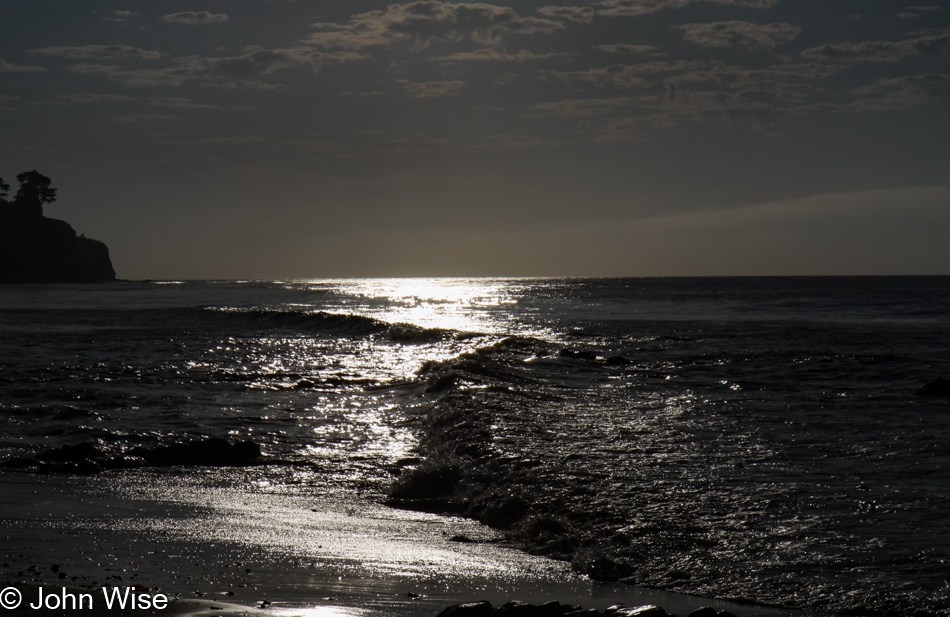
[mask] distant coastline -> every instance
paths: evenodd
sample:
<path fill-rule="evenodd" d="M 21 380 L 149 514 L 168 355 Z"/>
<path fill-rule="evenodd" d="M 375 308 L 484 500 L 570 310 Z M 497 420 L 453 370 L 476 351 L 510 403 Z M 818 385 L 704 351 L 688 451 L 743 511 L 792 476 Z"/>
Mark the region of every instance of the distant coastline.
<path fill-rule="evenodd" d="M 17 175 L 20 186 L 13 200 L 7 202 L 6 197 L 10 187 L 0 179 L 0 284 L 57 283 L 96 283 L 115 282 L 116 276 L 106 244 L 79 234 L 65 221 L 44 217 L 42 206 L 55 200 L 57 190 L 50 186 L 50 179 L 34 170 Z"/>

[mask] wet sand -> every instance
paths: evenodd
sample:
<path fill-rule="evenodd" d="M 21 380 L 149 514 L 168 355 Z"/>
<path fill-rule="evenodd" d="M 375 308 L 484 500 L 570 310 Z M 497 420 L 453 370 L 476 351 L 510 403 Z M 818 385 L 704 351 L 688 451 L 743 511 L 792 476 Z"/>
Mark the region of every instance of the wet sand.
<path fill-rule="evenodd" d="M 706 604 L 745 617 L 784 617 L 801 613 L 749 606 L 620 585 L 598 583 L 572 573 L 568 564 L 528 555 L 504 544 L 497 532 L 468 520 L 392 509 L 360 496 L 341 499 L 338 491 L 304 487 L 298 492 L 268 487 L 265 477 L 243 468 L 182 474 L 150 470 L 85 477 L 6 473 L 0 476 L 0 580 L 23 589 L 24 600 L 35 598 L 39 585 L 47 592 L 64 587 L 95 593 L 97 605 L 81 614 L 119 615 L 123 612 L 105 609 L 98 587 L 138 585 L 146 593 L 162 593 L 173 600 L 172 607 L 154 614 L 275 615 L 310 617 L 435 617 L 446 605 L 487 599 L 497 606 L 511 600 L 540 603 L 552 600 L 602 609 L 614 604 L 632 606 L 655 603 L 680 616 Z M 69 614 L 20 608 L 6 615 Z"/>

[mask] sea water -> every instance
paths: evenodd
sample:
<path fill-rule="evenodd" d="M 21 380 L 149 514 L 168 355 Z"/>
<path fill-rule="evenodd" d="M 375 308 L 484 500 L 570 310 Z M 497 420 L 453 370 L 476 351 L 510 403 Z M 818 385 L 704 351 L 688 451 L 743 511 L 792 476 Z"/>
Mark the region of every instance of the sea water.
<path fill-rule="evenodd" d="M 720 598 L 859 615 L 950 615 L 950 401 L 914 395 L 927 381 L 950 376 L 950 277 L 825 277 L 815 278 L 532 279 L 424 279 L 119 283 L 99 286 L 13 286 L 0 288 L 0 458 L 2 472 L 28 478 L 81 473 L 88 481 L 150 467 L 137 453 L 214 438 L 258 444 L 261 493 L 356 495 L 401 507 L 460 513 L 500 528 L 526 550 L 564 560 L 592 577 Z M 53 460 L 48 453 L 77 444 L 94 448 L 86 460 Z M 171 475 L 195 470 L 187 465 L 162 470 Z"/>

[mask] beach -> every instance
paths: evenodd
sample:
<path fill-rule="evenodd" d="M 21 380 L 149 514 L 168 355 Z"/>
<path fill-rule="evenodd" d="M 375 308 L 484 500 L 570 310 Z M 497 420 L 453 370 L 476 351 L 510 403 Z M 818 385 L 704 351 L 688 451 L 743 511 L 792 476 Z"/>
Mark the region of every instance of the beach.
<path fill-rule="evenodd" d="M 12 473 L 0 477 L 0 498 L 4 503 L 1 531 L 4 551 L 0 580 L 23 591 L 21 611 L 6 611 L 8 615 L 71 614 L 30 609 L 40 587 L 50 594 L 65 588 L 94 596 L 94 609 L 81 614 L 173 614 L 343 616 L 433 617 L 450 604 L 487 600 L 498 606 L 513 600 L 541 603 L 553 600 L 601 610 L 616 604 L 631 606 L 657 604 L 680 616 L 705 605 L 743 616 L 783 617 L 797 613 L 593 581 L 572 572 L 567 564 L 526 554 L 503 542 L 499 533 L 469 520 L 393 509 L 365 500 L 336 502 L 269 493 L 255 485 L 253 469 L 225 473 L 177 474 L 142 472 L 105 479 L 76 476 L 20 477 Z M 145 611 L 108 610 L 100 593 L 103 586 L 168 596 L 169 609 Z"/>

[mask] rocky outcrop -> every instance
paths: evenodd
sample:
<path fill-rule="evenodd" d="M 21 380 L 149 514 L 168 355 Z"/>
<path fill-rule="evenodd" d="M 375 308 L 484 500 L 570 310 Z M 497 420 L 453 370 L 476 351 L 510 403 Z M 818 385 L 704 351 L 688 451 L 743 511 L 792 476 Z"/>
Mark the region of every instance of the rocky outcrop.
<path fill-rule="evenodd" d="M 232 443 L 220 438 L 206 438 L 185 442 L 157 446 L 153 448 L 138 446 L 118 454 L 110 454 L 87 442 L 44 450 L 27 457 L 16 457 L 0 462 L 0 468 L 47 473 L 82 475 L 93 475 L 106 470 L 123 469 L 142 467 L 233 467 L 259 465 L 264 464 L 264 457 L 258 444 L 250 441 L 239 441 Z M 282 464 L 286 462 L 268 460 L 268 464 Z"/>
<path fill-rule="evenodd" d="M 938 378 L 920 387 L 915 393 L 916 396 L 945 398 L 950 398 L 950 379 Z"/>
<path fill-rule="evenodd" d="M 0 204 L 0 283 L 9 284 L 36 283 L 98 283 L 115 281 L 116 277 L 105 243 L 77 235 L 74 229 L 66 222 L 41 216 L 26 216 L 11 205 Z"/>

